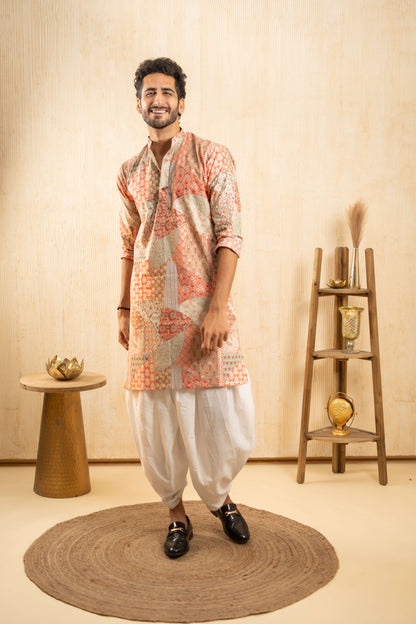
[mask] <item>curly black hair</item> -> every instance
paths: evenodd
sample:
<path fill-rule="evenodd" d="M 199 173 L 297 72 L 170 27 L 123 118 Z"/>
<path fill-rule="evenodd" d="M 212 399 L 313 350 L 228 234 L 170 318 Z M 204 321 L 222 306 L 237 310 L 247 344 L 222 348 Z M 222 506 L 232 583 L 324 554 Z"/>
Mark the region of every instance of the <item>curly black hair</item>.
<path fill-rule="evenodd" d="M 186 76 L 180 66 L 176 62 L 169 58 L 165 57 L 161 57 L 154 59 L 147 59 L 140 64 L 135 73 L 134 85 L 136 92 L 136 97 L 140 99 L 141 97 L 143 78 L 149 74 L 160 73 L 171 76 L 175 79 L 175 85 L 177 94 L 179 99 L 185 98 L 186 94 L 185 88 L 186 82 Z"/>

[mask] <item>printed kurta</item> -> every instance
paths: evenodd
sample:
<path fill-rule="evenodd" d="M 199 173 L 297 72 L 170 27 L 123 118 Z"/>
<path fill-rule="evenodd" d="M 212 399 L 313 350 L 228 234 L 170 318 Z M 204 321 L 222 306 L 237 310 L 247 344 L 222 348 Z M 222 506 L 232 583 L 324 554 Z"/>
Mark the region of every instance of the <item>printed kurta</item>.
<path fill-rule="evenodd" d="M 239 255 L 241 247 L 240 204 L 233 159 L 227 148 L 182 130 L 172 140 L 171 147 L 159 168 L 149 143 L 140 153 L 123 164 L 118 177 L 118 187 L 123 200 L 120 212 L 120 227 L 123 244 L 122 258 L 133 260 L 127 382 L 124 388 L 131 390 L 202 388 L 237 385 L 248 382 L 247 373 L 240 347 L 236 319 L 230 297 L 227 306 L 230 328 L 229 337 L 222 347 L 206 355 L 201 352 L 200 327 L 207 312 L 215 286 L 218 247 L 228 247 Z"/>

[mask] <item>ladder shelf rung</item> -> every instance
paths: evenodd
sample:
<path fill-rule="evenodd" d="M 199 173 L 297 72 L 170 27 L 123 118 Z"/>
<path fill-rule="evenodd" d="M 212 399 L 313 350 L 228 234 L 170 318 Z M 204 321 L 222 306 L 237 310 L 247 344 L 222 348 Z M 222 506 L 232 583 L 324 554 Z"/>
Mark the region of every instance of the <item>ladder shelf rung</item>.
<path fill-rule="evenodd" d="M 306 432 L 306 436 L 308 440 L 317 440 L 330 442 L 338 444 L 369 442 L 374 442 L 379 440 L 379 436 L 375 433 L 355 428 L 349 428 L 349 434 L 345 436 L 337 436 L 332 433 L 333 427 L 329 426 L 318 430 Z"/>
<path fill-rule="evenodd" d="M 331 288 L 319 288 L 317 293 L 321 296 L 329 296 L 333 295 L 342 296 L 361 296 L 368 297 L 370 291 L 367 289 L 362 289 L 340 288 Z"/>
<path fill-rule="evenodd" d="M 347 353 L 346 351 L 339 349 L 325 349 L 323 350 L 313 351 L 312 355 L 314 359 L 322 359 L 329 358 L 341 360 L 356 359 L 363 359 L 368 360 L 374 357 L 374 353 L 366 351 L 358 351 L 355 353 Z"/>

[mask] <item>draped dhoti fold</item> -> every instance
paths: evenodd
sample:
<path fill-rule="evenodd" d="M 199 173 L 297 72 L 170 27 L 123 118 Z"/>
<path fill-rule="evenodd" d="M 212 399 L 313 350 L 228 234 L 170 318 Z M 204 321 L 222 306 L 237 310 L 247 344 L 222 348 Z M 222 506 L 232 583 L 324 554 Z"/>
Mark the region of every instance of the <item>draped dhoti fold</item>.
<path fill-rule="evenodd" d="M 201 389 L 127 391 L 127 402 L 134 438 L 145 475 L 154 489 L 166 505 L 172 509 L 180 502 L 187 480 L 188 469 L 193 484 L 198 494 L 210 510 L 214 511 L 221 507 L 230 490 L 232 481 L 246 462 L 254 446 L 254 410 L 250 383 L 235 386 Z"/>

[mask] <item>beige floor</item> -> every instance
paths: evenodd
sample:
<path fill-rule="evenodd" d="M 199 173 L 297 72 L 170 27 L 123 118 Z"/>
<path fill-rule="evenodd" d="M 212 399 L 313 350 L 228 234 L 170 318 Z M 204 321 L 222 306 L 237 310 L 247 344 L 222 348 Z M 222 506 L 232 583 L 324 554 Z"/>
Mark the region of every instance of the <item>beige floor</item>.
<path fill-rule="evenodd" d="M 276 612 L 230 621 L 251 624 L 347 624 L 413 624 L 416 620 L 416 461 L 391 461 L 388 466 L 389 484 L 385 487 L 378 485 L 376 462 L 349 462 L 345 475 L 333 475 L 329 463 L 307 465 L 305 485 L 298 485 L 295 480 L 296 466 L 291 463 L 249 463 L 235 480 L 232 496 L 237 501 L 293 518 L 322 532 L 334 545 L 340 561 L 340 570 L 332 582 L 303 601 Z M 155 500 L 152 490 L 148 486 L 138 465 L 91 465 L 92 492 L 88 495 L 71 499 L 49 499 L 38 496 L 32 492 L 34 467 L 0 467 L 1 498 L 0 533 L 1 537 L 0 624 L 113 624 L 127 621 L 116 618 L 106 618 L 80 610 L 49 597 L 26 578 L 22 563 L 24 551 L 41 533 L 58 522 L 108 507 Z M 190 486 L 186 493 L 186 499 L 198 498 Z"/>

